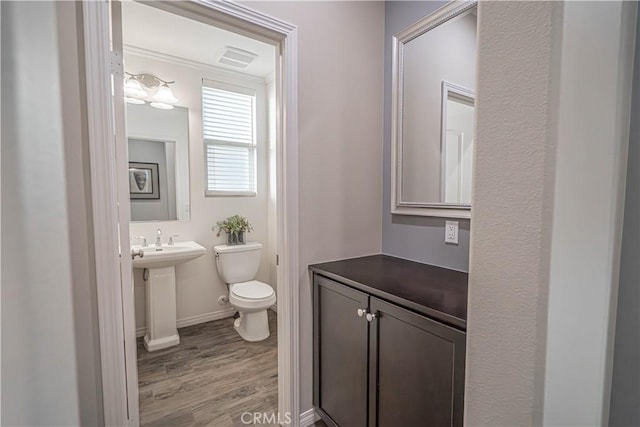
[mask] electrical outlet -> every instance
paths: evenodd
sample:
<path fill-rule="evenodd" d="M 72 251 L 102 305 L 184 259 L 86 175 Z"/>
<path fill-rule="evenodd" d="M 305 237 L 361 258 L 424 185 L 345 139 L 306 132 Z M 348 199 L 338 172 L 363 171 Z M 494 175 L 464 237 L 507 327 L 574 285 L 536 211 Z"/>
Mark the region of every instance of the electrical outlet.
<path fill-rule="evenodd" d="M 458 244 L 458 239 L 459 221 L 446 221 L 445 228 L 445 243 Z"/>

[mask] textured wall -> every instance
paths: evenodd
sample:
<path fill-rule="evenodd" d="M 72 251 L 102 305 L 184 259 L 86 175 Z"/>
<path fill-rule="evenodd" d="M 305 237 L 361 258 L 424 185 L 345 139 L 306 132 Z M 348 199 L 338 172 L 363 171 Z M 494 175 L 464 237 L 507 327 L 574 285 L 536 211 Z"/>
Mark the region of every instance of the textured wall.
<path fill-rule="evenodd" d="M 391 167 L 391 140 L 392 36 L 396 33 L 447 3 L 446 1 L 390 1 L 385 3 L 384 66 L 384 107 L 383 182 L 382 217 L 382 252 L 394 256 L 468 272 L 470 221 L 460 219 L 459 245 L 444 244 L 444 218 L 391 215 L 390 211 Z"/>
<path fill-rule="evenodd" d="M 640 125 L 640 113 L 640 30 L 637 29 L 634 74 L 631 131 L 629 145 L 624 224 L 616 328 L 613 373 L 609 425 L 613 427 L 640 425 L 640 264 L 637 259 L 640 252 Z"/>
<path fill-rule="evenodd" d="M 552 67 L 552 56 L 559 48 L 555 18 L 562 4 L 546 2 L 479 2 L 477 109 L 473 206 L 474 212 L 470 264 L 465 425 L 472 426 L 536 425 L 541 423 L 542 384 L 537 380 L 544 371 L 544 337 L 547 280 L 550 251 L 550 209 L 553 198 L 552 164 L 555 145 L 553 133 L 553 89 L 550 82 L 557 73 Z"/>
<path fill-rule="evenodd" d="M 619 263 L 626 156 L 628 139 L 631 81 L 636 4 L 631 2 L 480 2 L 477 139 L 474 190 L 474 225 L 471 248 L 466 400 L 466 425 L 602 425 L 607 423 Z"/>

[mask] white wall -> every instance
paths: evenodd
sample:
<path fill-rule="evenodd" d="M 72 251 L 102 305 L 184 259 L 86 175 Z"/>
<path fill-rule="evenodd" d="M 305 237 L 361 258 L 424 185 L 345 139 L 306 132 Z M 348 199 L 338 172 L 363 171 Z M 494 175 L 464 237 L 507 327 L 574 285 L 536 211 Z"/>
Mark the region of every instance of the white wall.
<path fill-rule="evenodd" d="M 277 138 L 276 134 L 277 130 L 277 120 L 276 87 L 272 74 L 267 80 L 267 84 L 266 88 L 268 100 L 268 106 L 267 110 L 268 120 L 268 144 L 269 148 L 268 161 L 268 184 L 269 182 L 267 209 L 268 235 L 267 257 L 270 261 L 269 266 L 269 279 L 268 283 L 275 285 L 277 282 L 277 265 L 272 261 L 276 259 L 277 253 L 277 168 L 276 164 L 277 156 L 276 150 Z"/>
<path fill-rule="evenodd" d="M 447 101 L 446 128 L 446 142 L 443 147 L 444 153 L 444 185 L 444 202 L 463 203 L 470 204 L 472 192 L 472 166 L 473 158 L 474 116 L 475 107 L 449 97 Z"/>
<path fill-rule="evenodd" d="M 636 4 L 632 2 L 568 2 L 564 4 L 556 163 L 550 269 L 544 412 L 544 424 L 549 425 L 607 425 L 609 417 L 608 411 L 620 257 L 625 175 L 629 132 L 629 121 L 635 33 Z"/>
<path fill-rule="evenodd" d="M 248 234 L 249 240 L 261 242 L 264 246 L 261 265 L 256 279 L 269 283 L 275 288 L 276 283 L 270 283 L 270 265 L 276 261 L 268 256 L 269 237 L 267 219 L 268 181 L 267 99 L 264 80 L 255 78 L 230 77 L 228 73 L 217 72 L 213 69 L 197 68 L 178 63 L 141 56 L 137 54 L 125 53 L 125 70 L 132 73 L 150 73 L 165 79 L 177 81 L 171 88 L 179 100 L 178 105 L 188 108 L 191 215 L 191 219 L 187 221 L 153 222 L 133 222 L 130 226 L 131 237 L 146 236 L 150 244 L 154 243 L 156 229 L 161 228 L 163 235 L 162 241 L 166 243 L 170 235 L 179 234 L 178 240 L 194 240 L 208 249 L 205 255 L 188 263 L 176 266 L 177 296 L 177 315 L 179 326 L 188 323 L 195 323 L 233 314 L 230 304 L 219 305 L 217 301 L 220 296 L 228 296 L 228 289 L 217 273 L 212 246 L 226 242 L 224 232 L 218 238 L 211 228 L 217 221 L 235 214 L 246 216 L 254 227 L 254 231 Z M 257 172 L 258 192 L 257 197 L 205 197 L 204 149 L 202 127 L 201 87 L 203 78 L 254 88 L 257 92 L 257 110 L 258 132 Z M 141 270 L 134 270 L 134 284 L 136 319 L 136 326 L 140 331 L 145 325 L 145 290 Z"/>
<path fill-rule="evenodd" d="M 479 47 L 474 189 L 473 200 L 474 209 L 470 267 L 465 425 L 606 425 L 612 333 L 618 265 L 626 148 L 628 142 L 630 77 L 636 4 L 615 2 L 479 2 Z"/>
<path fill-rule="evenodd" d="M 384 2 L 251 2 L 245 4 L 298 26 L 299 165 L 300 275 L 301 386 L 301 411 L 312 407 L 312 342 L 311 289 L 307 265 L 318 262 L 381 252 L 381 236 L 382 170 L 383 54 Z"/>
<path fill-rule="evenodd" d="M 1 4 L 2 20 L 2 322 L 2 425 L 99 425 L 103 423 L 95 280 L 91 237 L 91 221 L 86 138 L 84 94 L 79 39 L 78 3 L 17 2 Z"/>

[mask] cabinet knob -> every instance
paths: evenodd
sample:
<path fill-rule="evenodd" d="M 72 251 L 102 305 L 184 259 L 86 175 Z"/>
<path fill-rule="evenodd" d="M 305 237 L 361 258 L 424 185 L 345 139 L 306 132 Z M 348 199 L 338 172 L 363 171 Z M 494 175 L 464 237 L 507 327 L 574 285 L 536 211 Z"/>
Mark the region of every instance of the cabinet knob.
<path fill-rule="evenodd" d="M 358 317 L 363 317 L 366 313 L 367 315 L 367 310 L 365 309 L 357 309 L 357 313 Z"/>
<path fill-rule="evenodd" d="M 366 316 L 367 321 L 371 322 L 372 321 L 376 319 L 377 319 L 377 315 L 374 313 L 367 313 Z"/>

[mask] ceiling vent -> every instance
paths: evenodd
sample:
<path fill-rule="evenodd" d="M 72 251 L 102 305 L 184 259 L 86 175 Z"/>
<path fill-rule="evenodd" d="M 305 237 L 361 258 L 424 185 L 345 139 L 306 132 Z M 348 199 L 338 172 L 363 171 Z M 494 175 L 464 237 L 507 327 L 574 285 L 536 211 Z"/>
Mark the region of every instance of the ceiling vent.
<path fill-rule="evenodd" d="M 224 52 L 219 59 L 219 63 L 230 66 L 238 68 L 245 68 L 251 64 L 258 56 L 258 55 L 252 52 L 237 48 L 228 46 L 226 46 Z"/>

